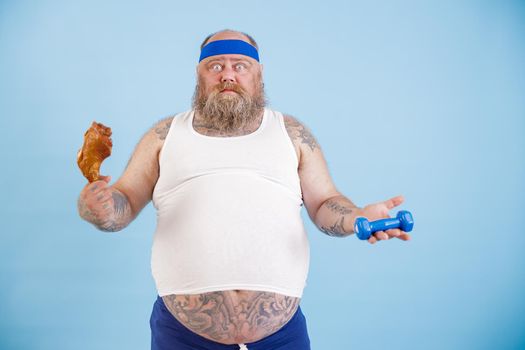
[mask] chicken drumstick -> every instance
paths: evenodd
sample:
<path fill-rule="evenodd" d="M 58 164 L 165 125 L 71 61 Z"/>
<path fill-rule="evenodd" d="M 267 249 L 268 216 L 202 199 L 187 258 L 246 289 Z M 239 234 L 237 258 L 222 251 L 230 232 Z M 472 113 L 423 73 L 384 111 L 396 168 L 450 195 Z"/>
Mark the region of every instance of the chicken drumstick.
<path fill-rule="evenodd" d="M 91 126 L 86 132 L 84 136 L 84 142 L 82 147 L 77 154 L 77 163 L 84 176 L 87 178 L 90 183 L 99 180 L 100 176 L 99 172 L 102 161 L 106 158 L 111 155 L 112 144 L 111 135 L 111 128 L 107 127 L 100 123 L 94 121 Z"/>

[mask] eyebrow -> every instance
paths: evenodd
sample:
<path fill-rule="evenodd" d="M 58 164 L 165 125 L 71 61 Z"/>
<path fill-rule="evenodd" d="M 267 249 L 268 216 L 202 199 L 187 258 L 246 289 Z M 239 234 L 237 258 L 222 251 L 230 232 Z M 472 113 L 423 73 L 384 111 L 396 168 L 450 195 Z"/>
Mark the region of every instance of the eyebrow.
<path fill-rule="evenodd" d="M 245 58 L 230 58 L 228 59 L 234 62 L 237 62 L 242 61 L 246 62 L 251 65 L 253 65 L 254 64 L 247 59 Z M 216 58 L 214 58 L 205 63 L 208 64 L 218 61 L 224 61 L 228 60 L 224 58 L 220 56 Z"/>

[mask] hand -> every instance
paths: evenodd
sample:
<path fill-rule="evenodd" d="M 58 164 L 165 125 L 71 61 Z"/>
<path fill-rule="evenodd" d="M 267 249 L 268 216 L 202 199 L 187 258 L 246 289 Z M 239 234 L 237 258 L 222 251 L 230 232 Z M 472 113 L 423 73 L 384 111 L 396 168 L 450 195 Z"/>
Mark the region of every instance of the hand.
<path fill-rule="evenodd" d="M 80 194 L 78 201 L 78 208 L 80 216 L 86 220 L 98 226 L 100 226 L 109 220 L 113 214 L 112 206 L 113 200 L 109 184 L 111 177 L 109 176 L 100 176 L 100 180 L 95 181 L 86 185 Z"/>
<path fill-rule="evenodd" d="M 397 196 L 388 200 L 368 205 L 359 211 L 358 216 L 366 217 L 368 220 L 373 221 L 381 219 L 390 218 L 389 211 L 403 203 L 404 199 L 402 196 Z M 410 239 L 410 235 L 405 232 L 398 229 L 391 229 L 384 231 L 378 231 L 371 235 L 367 242 L 373 244 L 380 240 L 387 240 L 395 237 L 402 240 L 407 241 Z"/>

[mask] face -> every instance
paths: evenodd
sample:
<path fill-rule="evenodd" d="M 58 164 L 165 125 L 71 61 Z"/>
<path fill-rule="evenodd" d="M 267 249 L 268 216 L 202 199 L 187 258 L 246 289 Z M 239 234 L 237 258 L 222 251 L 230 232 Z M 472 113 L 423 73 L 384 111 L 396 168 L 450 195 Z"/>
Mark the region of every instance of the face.
<path fill-rule="evenodd" d="M 255 60 L 250 57 L 242 55 L 233 55 L 228 55 L 212 56 L 207 58 L 200 62 L 197 71 L 199 83 L 207 96 L 212 90 L 222 85 L 233 85 L 242 88 L 248 95 L 253 96 L 261 83 L 261 71 L 260 64 Z M 224 89 L 219 93 L 228 94 L 236 94 L 232 89 Z"/>
<path fill-rule="evenodd" d="M 208 57 L 199 63 L 197 69 L 198 83 L 196 87 L 193 104 L 200 117 L 211 127 L 224 131 L 233 131 L 249 124 L 261 113 L 265 105 L 265 99 L 262 78 L 262 66 L 255 60 L 247 56 L 235 54 L 227 54 Z M 240 39 L 237 37 L 214 37 L 213 40 L 230 39 Z"/>

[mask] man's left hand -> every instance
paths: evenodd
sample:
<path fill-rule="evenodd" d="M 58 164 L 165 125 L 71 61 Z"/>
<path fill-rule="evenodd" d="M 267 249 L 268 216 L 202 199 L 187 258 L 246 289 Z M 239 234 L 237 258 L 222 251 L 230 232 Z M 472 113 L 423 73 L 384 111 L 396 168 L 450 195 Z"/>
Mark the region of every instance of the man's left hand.
<path fill-rule="evenodd" d="M 357 217 L 366 217 L 369 221 L 373 221 L 388 218 L 390 218 L 389 211 L 394 208 L 400 205 L 404 202 L 403 196 L 396 196 L 388 200 L 368 205 L 359 211 Z M 404 241 L 408 241 L 410 239 L 410 235 L 399 229 L 391 229 L 384 231 L 378 231 L 372 234 L 368 240 L 369 243 L 373 244 L 381 240 L 388 240 L 395 237 Z"/>

